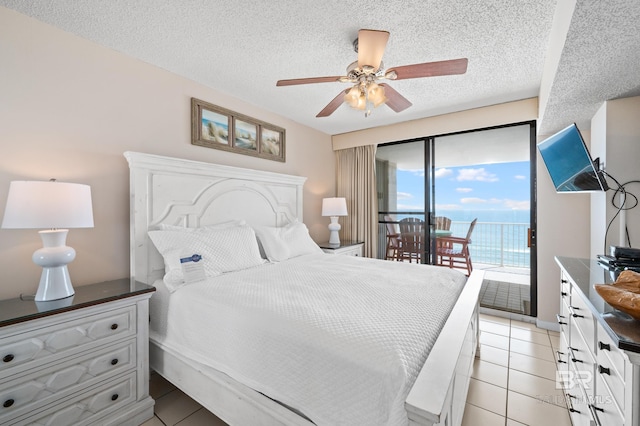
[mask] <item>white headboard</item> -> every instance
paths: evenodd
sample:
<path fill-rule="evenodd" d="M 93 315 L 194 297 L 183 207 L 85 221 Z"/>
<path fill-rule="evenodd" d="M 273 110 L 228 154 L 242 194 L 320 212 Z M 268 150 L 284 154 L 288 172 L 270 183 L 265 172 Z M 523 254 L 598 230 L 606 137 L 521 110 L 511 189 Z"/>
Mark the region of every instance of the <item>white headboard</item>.
<path fill-rule="evenodd" d="M 249 225 L 283 226 L 295 219 L 302 221 L 304 177 L 287 175 L 134 152 L 124 152 L 130 168 L 130 234 L 131 276 L 138 281 L 150 284 L 164 275 L 164 262 L 147 235 L 147 231 L 162 223 L 194 227 L 224 222 L 236 219 L 245 219 Z"/>

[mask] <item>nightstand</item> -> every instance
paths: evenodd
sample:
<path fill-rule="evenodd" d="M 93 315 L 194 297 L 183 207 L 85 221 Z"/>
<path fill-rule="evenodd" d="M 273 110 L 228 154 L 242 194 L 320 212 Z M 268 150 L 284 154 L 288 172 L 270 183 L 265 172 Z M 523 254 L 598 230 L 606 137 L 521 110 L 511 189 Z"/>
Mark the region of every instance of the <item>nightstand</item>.
<path fill-rule="evenodd" d="M 0 425 L 46 424 L 67 425 L 139 425 L 153 416 L 154 401 L 149 395 L 148 330 L 149 315 L 148 302 L 155 288 L 126 279 L 75 287 L 75 296 L 51 302 L 36 302 L 19 298 L 0 301 Z"/>
<path fill-rule="evenodd" d="M 320 243 L 319 246 L 325 253 L 339 255 L 356 256 L 363 257 L 363 249 L 364 243 L 355 241 L 341 241 L 340 246 L 335 246 L 331 245 L 327 242 Z"/>

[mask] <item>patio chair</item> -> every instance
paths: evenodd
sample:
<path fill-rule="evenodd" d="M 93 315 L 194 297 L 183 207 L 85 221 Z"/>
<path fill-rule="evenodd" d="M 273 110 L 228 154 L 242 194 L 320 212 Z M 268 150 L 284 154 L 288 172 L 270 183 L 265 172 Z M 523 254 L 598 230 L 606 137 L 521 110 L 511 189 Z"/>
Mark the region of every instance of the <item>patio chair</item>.
<path fill-rule="evenodd" d="M 478 218 L 475 218 L 470 224 L 467 234 L 465 238 L 451 236 L 438 238 L 438 243 L 436 248 L 437 260 L 435 264 L 452 268 L 466 269 L 467 275 L 471 274 L 473 268 L 468 246 L 471 244 L 471 236 Z"/>
<path fill-rule="evenodd" d="M 414 260 L 418 263 L 422 263 L 422 258 L 424 251 L 424 221 L 416 218 L 406 218 L 399 221 L 400 233 L 399 261 L 409 260 L 410 264 Z"/>
<path fill-rule="evenodd" d="M 396 219 L 389 215 L 385 215 L 384 219 L 386 227 L 386 236 L 387 244 L 386 242 L 385 260 L 399 260 L 398 256 L 400 247 L 399 232 L 398 226 L 396 222 Z"/>

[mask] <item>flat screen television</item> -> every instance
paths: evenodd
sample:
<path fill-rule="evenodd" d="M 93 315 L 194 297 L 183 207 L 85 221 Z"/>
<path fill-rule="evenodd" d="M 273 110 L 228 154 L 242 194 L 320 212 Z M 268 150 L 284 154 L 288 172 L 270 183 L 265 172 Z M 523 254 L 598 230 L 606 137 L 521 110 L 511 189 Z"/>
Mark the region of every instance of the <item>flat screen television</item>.
<path fill-rule="evenodd" d="M 603 174 L 599 167 L 598 158 L 594 163 L 579 130 L 574 123 L 538 144 L 538 148 L 557 192 L 606 191 L 608 187 Z"/>

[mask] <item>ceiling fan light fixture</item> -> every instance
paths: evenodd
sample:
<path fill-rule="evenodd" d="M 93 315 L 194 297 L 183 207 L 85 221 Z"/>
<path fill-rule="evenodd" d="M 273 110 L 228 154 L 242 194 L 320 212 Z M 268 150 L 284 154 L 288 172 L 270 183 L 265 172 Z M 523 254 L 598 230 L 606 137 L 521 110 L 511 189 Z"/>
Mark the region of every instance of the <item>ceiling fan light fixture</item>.
<path fill-rule="evenodd" d="M 376 107 L 383 104 L 387 101 L 383 87 L 378 85 L 378 84 L 374 82 L 369 84 L 367 88 L 367 96 L 369 101 Z"/>
<path fill-rule="evenodd" d="M 358 85 L 355 85 L 346 93 L 344 97 L 344 101 L 350 106 L 353 108 L 357 108 L 359 100 L 360 96 L 361 98 L 361 93 Z"/>

